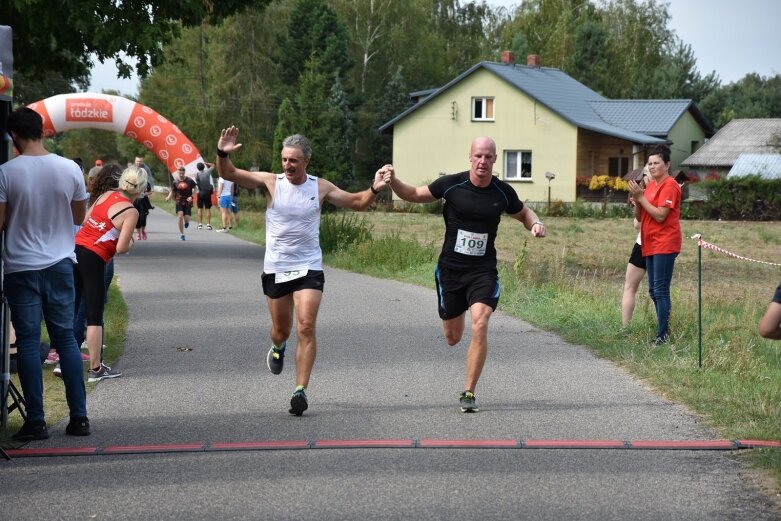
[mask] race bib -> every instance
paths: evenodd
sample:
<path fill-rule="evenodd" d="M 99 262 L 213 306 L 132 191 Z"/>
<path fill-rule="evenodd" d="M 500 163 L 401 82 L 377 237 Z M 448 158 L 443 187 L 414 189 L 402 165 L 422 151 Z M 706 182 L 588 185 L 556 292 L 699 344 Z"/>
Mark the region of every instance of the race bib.
<path fill-rule="evenodd" d="M 455 252 L 472 256 L 485 256 L 488 238 L 488 233 L 477 233 L 461 230 L 459 228 L 454 250 Z"/>
<path fill-rule="evenodd" d="M 308 270 L 296 270 L 294 271 L 288 271 L 275 274 L 275 283 L 279 284 L 282 283 L 287 282 L 301 278 L 305 276 L 308 272 Z"/>

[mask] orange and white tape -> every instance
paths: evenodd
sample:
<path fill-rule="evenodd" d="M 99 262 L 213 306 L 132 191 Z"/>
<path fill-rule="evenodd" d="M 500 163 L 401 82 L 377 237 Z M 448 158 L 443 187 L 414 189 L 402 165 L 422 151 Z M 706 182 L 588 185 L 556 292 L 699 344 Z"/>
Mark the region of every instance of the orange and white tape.
<path fill-rule="evenodd" d="M 695 234 L 690 238 L 698 240 L 698 246 L 730 256 L 738 259 L 761 264 L 773 266 L 781 266 L 781 264 L 765 261 L 758 260 L 742 256 L 728 251 L 720 247 L 708 242 L 703 240 L 700 234 Z"/>

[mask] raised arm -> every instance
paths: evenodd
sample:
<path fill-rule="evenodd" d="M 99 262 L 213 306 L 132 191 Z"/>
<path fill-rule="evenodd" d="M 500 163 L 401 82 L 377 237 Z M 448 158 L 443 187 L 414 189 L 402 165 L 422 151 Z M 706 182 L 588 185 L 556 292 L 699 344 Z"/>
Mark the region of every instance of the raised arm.
<path fill-rule="evenodd" d="M 273 193 L 273 186 L 268 186 L 275 179 L 274 174 L 267 172 L 253 172 L 237 168 L 233 164 L 230 158 L 229 154 L 238 150 L 242 145 L 237 140 L 239 130 L 236 126 L 232 126 L 226 129 L 222 129 L 220 137 L 217 146 L 217 153 L 216 166 L 218 175 L 224 179 L 235 182 L 245 188 L 265 188 L 268 192 Z"/>
<path fill-rule="evenodd" d="M 385 177 L 389 179 L 389 185 L 396 195 L 403 200 L 416 203 L 430 203 L 435 201 L 436 199 L 431 193 L 427 185 L 417 186 L 417 187 L 406 183 L 397 178 L 394 169 L 392 165 L 385 165 L 383 168 Z"/>
<path fill-rule="evenodd" d="M 361 211 L 367 209 L 375 200 L 380 191 L 384 189 L 387 185 L 383 168 L 377 171 L 370 187 L 366 190 L 359 192 L 353 193 L 342 190 L 332 183 L 323 179 L 319 179 L 319 190 L 324 195 L 323 199 L 338 207 Z"/>

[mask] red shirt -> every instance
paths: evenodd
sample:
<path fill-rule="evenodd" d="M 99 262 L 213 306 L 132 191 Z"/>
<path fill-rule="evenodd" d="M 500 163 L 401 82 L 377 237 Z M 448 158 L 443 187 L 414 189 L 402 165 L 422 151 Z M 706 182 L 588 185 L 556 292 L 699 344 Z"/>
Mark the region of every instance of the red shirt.
<path fill-rule="evenodd" d="M 682 235 L 680 221 L 681 188 L 673 178 L 669 176 L 658 185 L 655 180 L 650 181 L 644 192 L 645 197 L 654 207 L 669 207 L 670 211 L 664 221 L 660 223 L 655 220 L 641 207 L 641 246 L 643 256 L 647 256 L 659 254 L 680 253 L 682 242 Z"/>
<path fill-rule="evenodd" d="M 77 233 L 75 237 L 75 244 L 82 246 L 94 252 L 107 262 L 116 254 L 116 248 L 120 232 L 113 224 L 107 213 L 111 206 L 119 202 L 131 202 L 118 191 L 113 191 L 101 202 L 96 204 L 92 209 L 89 217 Z M 122 209 L 113 217 L 126 210 Z"/>

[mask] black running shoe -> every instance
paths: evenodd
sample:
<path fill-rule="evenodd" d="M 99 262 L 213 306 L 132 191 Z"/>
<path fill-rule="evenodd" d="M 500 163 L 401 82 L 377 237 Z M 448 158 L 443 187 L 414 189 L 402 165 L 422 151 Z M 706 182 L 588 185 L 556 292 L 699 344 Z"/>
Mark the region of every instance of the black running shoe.
<path fill-rule="evenodd" d="M 49 437 L 45 422 L 32 422 L 26 421 L 18 432 L 12 435 L 12 439 L 18 441 L 27 441 L 48 439 Z"/>
<path fill-rule="evenodd" d="M 70 421 L 66 428 L 66 434 L 73 436 L 86 436 L 90 435 L 90 425 L 89 421 L 87 417 L 72 417 Z"/>
<path fill-rule="evenodd" d="M 308 406 L 307 398 L 304 389 L 299 389 L 294 392 L 291 398 L 290 404 L 291 406 L 289 413 L 297 416 L 301 416 Z"/>
<path fill-rule="evenodd" d="M 468 413 L 478 412 L 479 410 L 476 404 L 476 398 L 473 392 L 467 390 L 461 393 L 459 401 L 460 403 L 461 412 Z"/>
<path fill-rule="evenodd" d="M 286 344 L 282 344 L 284 345 L 279 349 L 277 349 L 272 345 L 268 352 L 266 361 L 269 369 L 271 373 L 277 375 L 281 373 L 283 369 L 284 363 L 285 348 Z"/>

